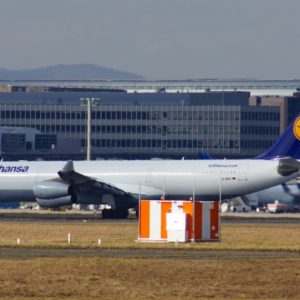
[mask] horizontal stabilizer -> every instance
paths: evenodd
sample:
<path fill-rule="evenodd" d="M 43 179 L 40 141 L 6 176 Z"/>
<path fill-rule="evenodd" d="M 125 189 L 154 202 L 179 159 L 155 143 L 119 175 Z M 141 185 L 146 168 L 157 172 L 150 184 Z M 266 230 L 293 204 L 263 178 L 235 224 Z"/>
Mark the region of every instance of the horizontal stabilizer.
<path fill-rule="evenodd" d="M 300 161 L 299 163 L 296 159 L 290 158 L 284 158 L 279 160 L 278 168 L 277 169 L 279 174 L 283 176 L 288 176 L 294 173 L 299 171 L 300 167 Z"/>

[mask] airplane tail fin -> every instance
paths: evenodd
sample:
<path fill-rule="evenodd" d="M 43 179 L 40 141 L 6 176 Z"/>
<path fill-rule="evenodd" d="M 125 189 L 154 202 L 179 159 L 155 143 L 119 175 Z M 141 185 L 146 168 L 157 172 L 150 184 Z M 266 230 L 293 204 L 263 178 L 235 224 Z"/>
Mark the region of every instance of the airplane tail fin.
<path fill-rule="evenodd" d="M 257 159 L 273 159 L 290 157 L 296 159 L 300 159 L 300 112 L 292 123 L 288 127 L 284 132 L 278 139 L 273 146 L 260 155 L 255 158 Z"/>
<path fill-rule="evenodd" d="M 201 160 L 210 160 L 213 158 L 206 152 L 200 152 L 198 155 L 198 159 Z"/>

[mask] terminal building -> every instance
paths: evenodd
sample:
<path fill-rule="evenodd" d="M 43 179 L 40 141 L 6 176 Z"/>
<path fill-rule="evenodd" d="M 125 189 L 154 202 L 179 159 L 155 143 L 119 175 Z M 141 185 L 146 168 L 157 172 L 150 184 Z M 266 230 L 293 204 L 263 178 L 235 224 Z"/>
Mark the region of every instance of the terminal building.
<path fill-rule="evenodd" d="M 77 91 L 65 89 L 19 89 L 8 91 L 4 87 L 0 93 L 0 126 L 14 128 L 30 128 L 38 131 L 41 136 L 37 135 L 35 143 L 45 144 L 44 148 L 38 147 L 28 147 L 27 140 L 21 152 L 16 147 L 6 148 L 2 155 L 4 159 L 84 159 L 86 150 L 87 114 L 87 108 L 82 99 L 94 99 L 91 115 L 91 125 L 92 137 L 91 141 L 92 159 L 111 158 L 132 159 L 157 158 L 197 158 L 200 152 L 206 152 L 210 155 L 217 158 L 253 157 L 259 154 L 272 145 L 287 124 L 299 111 L 300 96 L 272 98 L 250 97 L 250 93 L 235 91 L 217 92 L 209 91 L 198 93 L 167 93 L 163 91 L 154 93 L 128 93 L 124 90 L 100 90 L 94 91 L 81 89 Z"/>

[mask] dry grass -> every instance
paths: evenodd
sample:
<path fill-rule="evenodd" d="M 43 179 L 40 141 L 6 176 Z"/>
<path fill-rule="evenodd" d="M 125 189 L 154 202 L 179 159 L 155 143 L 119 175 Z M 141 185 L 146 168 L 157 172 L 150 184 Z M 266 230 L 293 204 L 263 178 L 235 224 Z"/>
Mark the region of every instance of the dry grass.
<path fill-rule="evenodd" d="M 221 259 L 215 260 L 159 259 L 112 258 L 96 257 L 65 257 L 55 258 L 0 259 L 0 299 L 127 299 L 264 299 L 300 299 L 300 259 L 259 259 L 239 258 L 232 260 Z M 74 241 L 71 247 L 88 248 L 97 247 L 96 241 L 99 237 L 103 240 L 100 247 L 125 248 L 163 248 L 174 247 L 173 244 L 147 244 L 134 242 L 137 236 L 137 222 L 101 222 L 97 223 L 87 222 L 26 222 L 22 223 L 8 222 L 1 222 L 0 246 L 16 247 L 16 238 L 21 237 L 21 247 L 69 247 L 66 243 L 68 231 L 72 233 Z M 300 251 L 300 224 L 222 224 L 222 243 L 205 243 L 180 245 L 179 248 L 253 250 L 263 250 L 278 251 L 283 250 Z"/>
<path fill-rule="evenodd" d="M 79 222 L 1 222 L 0 247 L 15 247 L 17 238 L 21 238 L 21 246 L 26 247 L 68 247 L 67 240 L 67 235 L 70 231 L 72 235 L 72 247 L 85 248 L 97 247 L 97 242 L 100 237 L 101 241 L 101 247 L 130 248 L 164 248 L 173 247 L 173 244 L 143 243 L 136 243 L 138 232 L 137 222 L 133 221 L 115 222 Z M 204 243 L 179 245 L 179 248 L 186 248 L 232 250 L 281 250 L 300 251 L 300 224 L 252 224 L 242 223 L 240 224 L 223 224 L 222 229 L 222 243 Z"/>
<path fill-rule="evenodd" d="M 13 260 L 1 261 L 0 280 L 0 298 L 15 299 L 132 299 L 280 299 L 299 299 L 300 291 L 300 267 L 299 260 L 269 260 L 263 261 L 259 260 L 213 261 L 209 260 L 193 261 L 176 261 L 168 260 L 92 258 L 39 258 L 27 260 Z"/>

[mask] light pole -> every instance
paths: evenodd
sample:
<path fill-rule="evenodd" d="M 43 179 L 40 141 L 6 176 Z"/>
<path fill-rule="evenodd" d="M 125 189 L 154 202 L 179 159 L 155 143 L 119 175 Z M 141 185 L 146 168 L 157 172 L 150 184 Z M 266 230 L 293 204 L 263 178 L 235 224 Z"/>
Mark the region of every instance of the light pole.
<path fill-rule="evenodd" d="M 86 160 L 91 160 L 91 128 L 92 110 L 92 106 L 97 106 L 100 101 L 100 98 L 94 98 L 86 97 L 84 98 L 80 98 L 80 101 L 82 105 L 86 106 L 86 117 L 87 121 L 86 126 L 87 126 L 86 133 Z"/>

